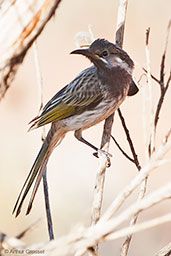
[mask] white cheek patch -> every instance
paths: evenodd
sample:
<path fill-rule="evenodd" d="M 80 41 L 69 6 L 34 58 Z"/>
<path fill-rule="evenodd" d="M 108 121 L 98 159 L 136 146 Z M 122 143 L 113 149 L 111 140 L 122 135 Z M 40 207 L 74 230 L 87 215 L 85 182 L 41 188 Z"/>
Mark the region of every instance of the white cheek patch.
<path fill-rule="evenodd" d="M 107 60 L 102 57 L 100 57 L 98 58 L 106 64 L 108 64 Z"/>
<path fill-rule="evenodd" d="M 125 70 L 130 74 L 132 74 L 132 68 L 130 68 L 128 64 L 119 57 L 110 58 L 110 57 L 106 60 L 105 58 L 101 57 L 99 57 L 100 60 L 108 66 L 108 68 L 111 68 L 119 66 L 121 68 Z"/>
<path fill-rule="evenodd" d="M 132 70 L 127 63 L 120 58 L 119 57 L 115 57 L 115 60 L 114 65 L 119 66 L 123 69 L 124 69 L 130 74 L 132 74 Z"/>

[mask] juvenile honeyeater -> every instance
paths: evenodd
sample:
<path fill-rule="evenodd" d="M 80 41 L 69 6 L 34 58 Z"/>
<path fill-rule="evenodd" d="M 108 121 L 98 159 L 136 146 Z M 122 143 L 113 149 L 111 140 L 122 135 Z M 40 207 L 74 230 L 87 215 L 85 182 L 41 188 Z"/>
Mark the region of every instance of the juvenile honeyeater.
<path fill-rule="evenodd" d="M 30 130 L 43 126 L 51 122 L 51 127 L 34 162 L 26 180 L 19 195 L 13 211 L 17 217 L 20 212 L 25 198 L 32 185 L 34 185 L 32 193 L 26 213 L 27 215 L 32 208 L 32 204 L 50 156 L 52 153 L 56 145 L 60 143 L 68 131 L 74 131 L 75 138 L 96 150 L 98 149 L 82 137 L 82 131 L 95 125 L 104 120 L 117 110 L 120 105 L 125 99 L 127 95 L 130 96 L 135 94 L 138 90 L 138 89 L 132 79 L 132 72 L 135 64 L 126 52 L 114 44 L 104 39 L 97 39 L 91 44 L 89 48 L 80 49 L 72 51 L 71 54 L 80 54 L 85 56 L 94 64 L 81 72 L 77 77 L 58 92 L 54 96 L 44 107 L 40 115 L 32 120 Z"/>

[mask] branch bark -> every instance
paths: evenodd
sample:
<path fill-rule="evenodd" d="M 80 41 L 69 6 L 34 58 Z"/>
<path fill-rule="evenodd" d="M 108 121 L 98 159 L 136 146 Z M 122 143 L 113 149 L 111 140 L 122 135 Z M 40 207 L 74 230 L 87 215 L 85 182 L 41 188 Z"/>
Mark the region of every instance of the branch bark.
<path fill-rule="evenodd" d="M 13 1 L 5 0 L 1 3 L 0 10 L 0 29 L 1 33 L 0 62 L 0 101 L 5 94 L 15 76 L 17 70 L 19 66 L 22 62 L 28 50 L 31 46 L 34 41 L 40 34 L 47 23 L 54 14 L 61 0 L 17 0 Z"/>
<path fill-rule="evenodd" d="M 164 247 L 158 252 L 154 255 L 156 256 L 170 256 L 171 254 L 171 241 L 169 244 Z"/>

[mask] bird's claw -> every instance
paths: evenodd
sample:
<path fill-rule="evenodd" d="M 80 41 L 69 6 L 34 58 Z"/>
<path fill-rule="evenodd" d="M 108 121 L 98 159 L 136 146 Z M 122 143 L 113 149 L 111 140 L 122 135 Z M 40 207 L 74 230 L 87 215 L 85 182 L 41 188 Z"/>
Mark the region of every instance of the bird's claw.
<path fill-rule="evenodd" d="M 99 158 L 98 153 L 98 151 L 94 152 L 93 155 L 97 158 Z"/>
<path fill-rule="evenodd" d="M 111 162 L 110 157 L 111 157 L 113 156 L 109 153 L 103 150 L 99 149 L 98 150 L 98 151 L 93 153 L 94 156 L 98 158 L 100 157 L 98 156 L 105 156 L 107 161 L 106 166 L 108 169 L 111 165 Z"/>

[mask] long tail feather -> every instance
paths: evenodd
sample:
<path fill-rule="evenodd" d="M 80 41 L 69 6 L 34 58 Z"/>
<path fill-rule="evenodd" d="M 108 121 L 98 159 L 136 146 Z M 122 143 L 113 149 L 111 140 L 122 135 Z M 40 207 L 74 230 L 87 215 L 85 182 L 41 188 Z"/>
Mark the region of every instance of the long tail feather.
<path fill-rule="evenodd" d="M 12 213 L 14 214 L 15 212 L 15 217 L 16 217 L 20 214 L 23 203 L 34 181 L 36 180 L 33 191 L 31 196 L 26 214 L 29 214 L 30 210 L 31 210 L 33 201 L 38 188 L 42 177 L 46 167 L 49 157 L 56 145 L 59 140 L 62 140 L 65 135 L 65 134 L 60 132 L 55 129 L 57 128 L 52 127 L 49 132 L 46 138 L 32 167 L 23 186 L 15 204 L 14 208 Z"/>
<path fill-rule="evenodd" d="M 32 167 L 22 188 L 15 205 L 13 210 L 13 214 L 14 214 L 16 210 L 16 217 L 20 214 L 21 208 L 23 204 L 24 200 L 28 193 L 35 179 L 38 174 L 41 164 L 44 158 L 48 148 L 47 142 L 45 141 L 42 146 L 36 159 Z"/>
<path fill-rule="evenodd" d="M 47 155 L 45 160 L 44 160 L 43 164 L 40 169 L 39 174 L 37 177 L 34 187 L 29 203 L 26 213 L 27 216 L 29 213 L 30 213 L 34 199 L 38 188 L 41 181 L 43 175 L 46 168 L 47 163 L 50 155 Z"/>

